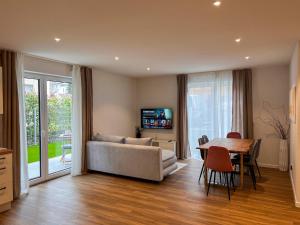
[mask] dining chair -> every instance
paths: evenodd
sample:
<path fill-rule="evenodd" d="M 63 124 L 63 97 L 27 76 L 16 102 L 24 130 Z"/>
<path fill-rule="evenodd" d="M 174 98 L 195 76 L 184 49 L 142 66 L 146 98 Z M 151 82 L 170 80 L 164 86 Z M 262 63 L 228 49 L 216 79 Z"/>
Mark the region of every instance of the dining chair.
<path fill-rule="evenodd" d="M 259 139 L 257 140 L 258 144 L 255 157 L 255 165 L 257 169 L 259 176 L 260 178 L 261 176 L 260 170 L 257 163 L 257 160 L 259 156 L 261 143 L 262 139 Z"/>
<path fill-rule="evenodd" d="M 234 192 L 235 191 L 234 178 L 233 179 L 234 173 L 234 167 L 232 164 L 229 153 L 228 149 L 227 149 L 223 147 L 215 146 L 211 146 L 208 150 L 206 162 L 206 168 L 211 170 L 208 186 L 207 191 L 207 195 L 208 197 L 211 182 L 212 174 L 217 172 L 222 173 L 225 175 L 228 193 L 228 197 L 230 201 L 230 183 L 232 184 L 233 188 Z M 230 181 L 229 183 L 228 175 L 230 175 Z"/>
<path fill-rule="evenodd" d="M 208 143 L 209 141 L 209 140 L 207 136 L 208 135 L 202 135 L 202 140 L 203 138 L 204 143 Z"/>
<path fill-rule="evenodd" d="M 238 132 L 230 132 L 227 134 L 227 138 L 241 139 L 241 134 Z"/>
<path fill-rule="evenodd" d="M 200 175 L 198 180 L 198 184 L 199 183 L 204 170 L 205 165 L 204 164 L 204 158 L 205 160 L 204 155 L 205 154 L 204 150 L 200 149 L 200 154 L 201 158 L 203 161 L 203 163 L 201 169 Z M 199 146 L 205 144 L 205 143 L 202 137 L 200 138 L 198 138 L 198 140 Z"/>
<path fill-rule="evenodd" d="M 245 167 L 248 167 L 250 174 L 252 178 L 252 181 L 254 189 L 256 190 L 256 176 L 254 171 L 254 167 L 257 166 L 256 159 L 258 154 L 257 152 L 259 151 L 261 143 L 261 139 L 258 139 L 255 143 L 252 150 L 250 155 L 249 156 L 244 158 L 244 163 L 243 163 Z M 240 167 L 240 159 L 236 158 L 235 158 L 231 160 L 234 165 L 239 165 Z"/>

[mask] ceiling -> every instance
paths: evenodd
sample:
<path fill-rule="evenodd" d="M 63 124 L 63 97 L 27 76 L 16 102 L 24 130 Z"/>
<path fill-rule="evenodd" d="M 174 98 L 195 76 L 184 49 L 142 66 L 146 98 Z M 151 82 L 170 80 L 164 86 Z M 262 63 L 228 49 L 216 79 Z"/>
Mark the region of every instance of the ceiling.
<path fill-rule="evenodd" d="M 0 42 L 0 47 L 18 50 L 33 55 L 71 63 L 96 67 L 109 72 L 133 76 L 147 76 L 186 73 L 277 64 L 287 64 L 297 41 L 300 37 L 300 0 L 223 0 L 221 7 L 214 7 L 211 0 L 54 0 L 50 1 L 32 0 L 0 0 L 0 25 L 1 29 Z M 234 41 L 238 36 L 243 40 L 238 44 Z M 54 42 L 55 37 L 62 38 L 59 43 Z M 251 60 L 246 60 L 244 56 L 250 56 Z M 115 55 L 119 57 L 119 61 L 114 60 Z M 147 71 L 148 66 L 151 70 Z"/>

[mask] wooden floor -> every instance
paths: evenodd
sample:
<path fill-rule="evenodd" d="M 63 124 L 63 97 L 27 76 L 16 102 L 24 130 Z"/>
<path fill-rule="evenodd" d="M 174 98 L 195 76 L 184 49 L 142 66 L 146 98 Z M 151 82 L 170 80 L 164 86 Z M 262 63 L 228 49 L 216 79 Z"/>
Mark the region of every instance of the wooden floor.
<path fill-rule="evenodd" d="M 258 180 L 257 191 L 253 190 L 250 178 L 245 175 L 245 189 L 233 192 L 231 201 L 228 200 L 226 190 L 222 187 L 212 186 L 210 194 L 206 196 L 203 181 L 199 186 L 197 182 L 200 169 L 200 162 L 192 159 L 187 166 L 170 176 L 161 183 L 155 183 L 121 177 L 102 174 L 92 174 L 74 178 L 67 176 L 31 188 L 29 196 L 13 203 L 13 209 L 0 215 L 0 225 L 71 225 L 110 224 L 231 224 L 295 224 L 300 223 L 300 210 L 294 207 L 292 191 L 288 173 L 283 173 L 273 169 L 262 169 L 263 178 Z"/>

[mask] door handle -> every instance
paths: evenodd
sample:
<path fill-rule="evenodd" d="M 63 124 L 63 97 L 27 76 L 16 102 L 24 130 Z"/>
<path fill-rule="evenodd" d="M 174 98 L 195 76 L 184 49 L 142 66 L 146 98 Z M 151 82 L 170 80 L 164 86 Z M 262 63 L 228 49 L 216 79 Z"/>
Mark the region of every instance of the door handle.
<path fill-rule="evenodd" d="M 5 167 L 1 168 L 0 169 L 1 170 L 5 170 L 7 168 Z"/>
<path fill-rule="evenodd" d="M 7 189 L 5 188 L 7 187 L 2 187 L 1 189 L 0 187 L 0 191 Z"/>

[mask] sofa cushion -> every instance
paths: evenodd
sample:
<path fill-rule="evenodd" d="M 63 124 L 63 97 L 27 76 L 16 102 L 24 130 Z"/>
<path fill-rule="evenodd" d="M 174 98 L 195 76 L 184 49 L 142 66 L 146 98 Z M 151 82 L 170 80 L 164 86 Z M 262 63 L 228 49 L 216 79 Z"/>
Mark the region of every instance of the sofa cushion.
<path fill-rule="evenodd" d="M 125 137 L 121 136 L 108 135 L 104 135 L 97 133 L 94 137 L 93 135 L 93 140 L 96 141 L 110 142 L 117 143 L 124 143 Z"/>
<path fill-rule="evenodd" d="M 150 146 L 152 145 L 152 138 L 134 138 L 129 137 L 125 138 L 125 144 L 139 145 Z"/>
<path fill-rule="evenodd" d="M 175 153 L 173 151 L 169 150 L 163 150 L 162 148 L 162 160 L 163 162 L 174 157 L 175 155 Z"/>
<path fill-rule="evenodd" d="M 163 169 L 163 175 L 164 177 L 168 175 L 173 172 L 173 171 L 177 169 L 177 164 L 175 163 L 173 164 L 168 167 Z"/>
<path fill-rule="evenodd" d="M 173 157 L 167 160 L 163 161 L 163 169 L 164 169 L 175 163 L 176 163 L 177 159 L 175 155 Z"/>

